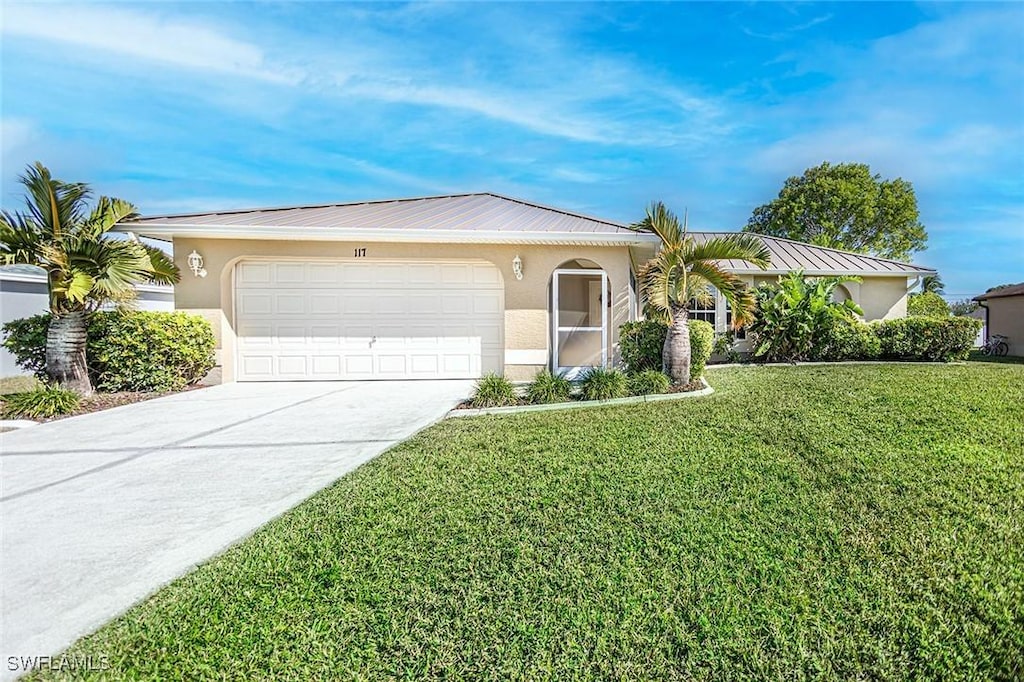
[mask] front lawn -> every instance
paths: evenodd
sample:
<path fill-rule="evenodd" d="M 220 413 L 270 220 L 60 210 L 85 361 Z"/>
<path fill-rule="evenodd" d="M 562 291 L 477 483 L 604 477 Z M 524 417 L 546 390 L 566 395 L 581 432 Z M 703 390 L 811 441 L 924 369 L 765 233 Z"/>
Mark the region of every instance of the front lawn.
<path fill-rule="evenodd" d="M 109 656 L 111 679 L 381 679 L 429 677 L 508 679 L 1021 679 L 1024 644 L 1024 366 L 967 364 L 958 366 L 884 365 L 718 369 L 708 374 L 718 393 L 707 399 L 589 410 L 447 420 L 363 467 L 74 647 L 73 655 Z"/>

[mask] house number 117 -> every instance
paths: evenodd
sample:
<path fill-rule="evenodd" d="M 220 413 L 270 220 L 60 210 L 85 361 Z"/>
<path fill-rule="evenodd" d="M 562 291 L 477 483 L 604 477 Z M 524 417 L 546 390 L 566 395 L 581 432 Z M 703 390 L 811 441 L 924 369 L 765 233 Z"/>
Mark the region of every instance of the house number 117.
<path fill-rule="evenodd" d="M 365 247 L 361 248 L 355 248 L 354 251 L 354 257 L 365 257 L 367 249 Z"/>

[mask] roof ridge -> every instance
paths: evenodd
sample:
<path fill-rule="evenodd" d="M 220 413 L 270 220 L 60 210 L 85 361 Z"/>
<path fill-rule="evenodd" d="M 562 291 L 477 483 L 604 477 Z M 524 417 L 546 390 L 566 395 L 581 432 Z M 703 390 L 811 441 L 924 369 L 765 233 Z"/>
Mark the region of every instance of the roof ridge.
<path fill-rule="evenodd" d="M 400 198 L 381 199 L 317 204 L 303 204 L 286 206 L 262 207 L 207 211 L 197 211 L 156 215 L 145 215 L 124 223 L 162 219 L 220 215 L 235 215 L 247 213 L 263 213 L 301 209 L 314 209 L 392 203 L 401 203 L 481 196 L 489 196 L 502 200 L 596 222 L 618 228 L 629 229 L 628 225 L 589 215 L 489 191 L 483 191 Z"/>
<path fill-rule="evenodd" d="M 145 215 L 128 222 L 133 222 L 141 220 L 150 220 L 166 218 L 179 218 L 199 216 L 222 215 L 231 215 L 247 213 L 285 211 L 300 209 L 312 209 L 387 203 L 401 203 L 428 200 L 490 195 L 505 199 L 509 198 L 488 192 L 467 192 L 458 193 L 412 197 L 380 199 L 316 204 L 300 204 L 283 206 L 255 207 L 206 211 L 194 211 L 156 215 Z"/>

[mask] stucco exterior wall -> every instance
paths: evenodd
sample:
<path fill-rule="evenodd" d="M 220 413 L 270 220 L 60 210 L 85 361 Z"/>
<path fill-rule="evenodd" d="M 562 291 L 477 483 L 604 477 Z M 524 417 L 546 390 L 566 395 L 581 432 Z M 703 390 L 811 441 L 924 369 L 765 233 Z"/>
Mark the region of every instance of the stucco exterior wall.
<path fill-rule="evenodd" d="M 847 295 L 862 308 L 864 320 L 868 322 L 879 320 L 907 317 L 907 294 L 908 279 L 904 276 L 899 277 L 863 277 L 860 282 L 847 282 L 841 285 Z M 777 283 L 779 275 L 756 275 L 746 281 L 756 287 L 763 283 Z"/>
<path fill-rule="evenodd" d="M 1024 295 L 989 299 L 982 304 L 988 307 L 988 335 L 999 334 L 1008 337 L 1009 355 L 1024 357 Z"/>
<path fill-rule="evenodd" d="M 354 259 L 354 248 L 366 249 L 365 262 L 392 260 L 482 260 L 495 264 L 504 279 L 505 328 L 505 375 L 512 380 L 528 380 L 550 364 L 550 287 L 553 271 L 568 261 L 581 258 L 593 261 L 607 273 L 611 292 L 609 318 L 609 348 L 612 362 L 618 360 L 618 327 L 629 320 L 633 307 L 630 300 L 630 261 L 626 246 L 586 246 L 383 243 L 312 241 L 194 239 L 176 239 L 174 246 L 175 259 L 184 274 L 180 283 L 175 287 L 175 308 L 203 315 L 212 322 L 218 342 L 218 363 L 222 365 L 224 381 L 234 381 L 235 332 L 234 327 L 233 272 L 236 263 L 247 258 L 316 259 Z M 196 278 L 188 270 L 186 258 L 194 249 L 204 257 L 207 278 Z M 516 280 L 511 262 L 517 254 L 523 262 L 523 280 Z"/>

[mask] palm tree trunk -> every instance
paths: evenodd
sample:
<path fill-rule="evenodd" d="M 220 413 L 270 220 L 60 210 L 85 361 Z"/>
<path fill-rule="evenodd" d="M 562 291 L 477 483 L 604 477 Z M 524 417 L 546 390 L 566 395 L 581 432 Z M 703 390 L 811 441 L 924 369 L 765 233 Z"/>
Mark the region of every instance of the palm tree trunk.
<path fill-rule="evenodd" d="M 84 395 L 92 394 L 92 388 L 88 374 L 86 360 L 86 344 L 88 320 L 86 313 L 80 311 L 52 316 L 48 330 L 46 346 L 46 370 L 48 375 L 60 385 Z"/>
<path fill-rule="evenodd" d="M 691 348 L 688 323 L 688 311 L 683 306 L 672 310 L 672 322 L 668 330 L 663 348 L 663 359 L 664 369 L 674 384 L 681 385 L 689 384 L 690 378 L 691 356 Z"/>

